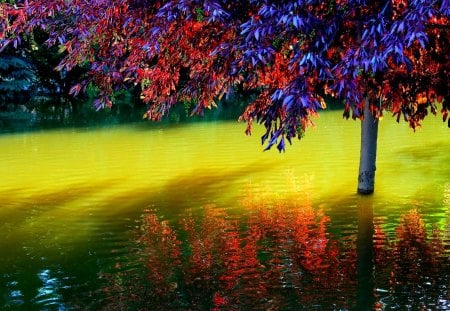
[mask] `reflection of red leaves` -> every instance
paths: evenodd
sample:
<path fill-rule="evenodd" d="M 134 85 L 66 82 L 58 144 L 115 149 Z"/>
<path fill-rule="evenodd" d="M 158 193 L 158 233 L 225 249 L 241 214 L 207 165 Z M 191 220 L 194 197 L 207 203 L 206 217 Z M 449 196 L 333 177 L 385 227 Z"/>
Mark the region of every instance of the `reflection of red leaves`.
<path fill-rule="evenodd" d="M 307 196 L 294 193 L 289 199 L 262 195 L 257 191 L 249 190 L 241 204 L 245 207 L 246 220 L 241 223 L 224 211 L 212 205 L 205 206 L 203 216 L 189 215 L 181 220 L 182 231 L 173 229 L 166 220 L 161 220 L 151 212 L 145 219 L 143 240 L 148 244 L 148 258 L 149 280 L 159 288 L 154 291 L 159 295 L 175 294 L 174 277 L 180 276 L 184 283 L 183 287 L 203 292 L 216 310 L 232 305 L 254 305 L 262 309 L 268 309 L 283 302 L 282 295 L 278 296 L 280 288 L 290 288 L 298 293 L 301 300 L 309 303 L 319 298 L 313 295 L 299 295 L 310 287 L 325 289 L 333 290 L 350 283 L 342 273 L 347 270 L 350 277 L 352 268 L 346 266 L 348 261 L 351 265 L 354 260 L 347 260 L 340 251 L 337 241 L 331 240 L 326 229 L 330 219 L 321 211 L 313 209 Z M 357 256 L 354 252 L 348 251 L 344 256 Z M 183 243 L 178 239 L 179 234 L 183 234 Z M 292 184 L 293 188 L 297 190 L 298 185 Z"/>
<path fill-rule="evenodd" d="M 396 239 L 391 243 L 386 239 L 381 225 L 375 226 L 374 244 L 376 269 L 379 269 L 378 275 L 387 279 L 378 281 L 390 284 L 390 291 L 394 292 L 398 290 L 402 293 L 402 297 L 406 293 L 411 293 L 410 301 L 414 302 L 420 297 L 424 297 L 428 294 L 423 294 L 415 296 L 418 291 L 430 292 L 431 296 L 439 292 L 430 281 L 434 282 L 442 277 L 442 271 L 449 268 L 448 259 L 443 241 L 444 240 L 442 231 L 436 228 L 432 230 L 430 236 L 422 215 L 415 209 L 401 216 L 400 223 L 395 229 L 396 235 Z M 431 287 L 424 287 L 416 288 L 422 284 L 429 284 Z M 421 306 L 424 302 L 420 301 Z"/>
<path fill-rule="evenodd" d="M 374 252 L 374 260 L 375 264 L 382 264 L 386 261 L 388 254 L 388 241 L 386 235 L 382 229 L 381 225 L 375 223 L 374 228 L 373 242 Z"/>
<path fill-rule="evenodd" d="M 162 301 L 171 306 L 179 306 L 187 301 L 178 301 L 180 293 L 188 299 L 193 299 L 192 306 L 202 305 L 213 310 L 232 309 L 237 306 L 252 306 L 256 309 L 278 309 L 285 302 L 287 290 L 299 305 L 309 306 L 329 297 L 335 297 L 336 291 L 351 292 L 356 285 L 356 262 L 357 254 L 355 236 L 350 236 L 339 241 L 332 239 L 327 230 L 329 219 L 322 211 L 313 209 L 305 196 L 295 195 L 289 200 L 266 196 L 262 191 L 249 191 L 242 202 L 246 210 L 245 221 L 238 223 L 235 217 L 212 205 L 205 206 L 202 216 L 187 215 L 181 222 L 181 229 L 150 212 L 144 219 L 142 241 L 145 246 L 151 297 L 152 301 Z M 375 282 L 390 291 L 412 287 L 440 277 L 441 271 L 449 266 L 442 232 L 436 228 L 428 235 L 422 215 L 415 210 L 403 215 L 395 231 L 397 235 L 395 241 L 388 241 L 380 219 L 375 220 L 373 240 L 374 261 L 377 272 Z M 336 307 L 348 309 L 350 296 L 344 301 L 336 301 Z M 380 303 L 375 303 L 374 310 L 380 309 Z M 179 236 L 184 236 L 181 243 Z"/>
<path fill-rule="evenodd" d="M 148 278 L 153 284 L 156 291 L 162 294 L 167 294 L 174 291 L 176 287 L 172 282 L 172 280 L 181 262 L 180 259 L 181 252 L 180 247 L 180 242 L 178 239 L 176 234 L 166 220 L 160 220 L 154 213 L 150 213 L 144 218 L 143 229 L 145 233 L 141 238 L 141 241 L 146 248 L 147 260 L 147 267 L 149 270 Z"/>

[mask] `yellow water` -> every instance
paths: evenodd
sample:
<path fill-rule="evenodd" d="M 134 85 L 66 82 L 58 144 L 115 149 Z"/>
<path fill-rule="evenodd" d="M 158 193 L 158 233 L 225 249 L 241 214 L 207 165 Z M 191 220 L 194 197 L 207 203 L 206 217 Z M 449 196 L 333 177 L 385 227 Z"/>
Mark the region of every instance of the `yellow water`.
<path fill-rule="evenodd" d="M 95 205 L 108 208 L 109 203 L 126 198 L 126 204 L 131 205 L 160 192 L 162 188 L 182 196 L 192 195 L 197 196 L 207 192 L 215 197 L 235 196 L 244 182 L 270 183 L 275 191 L 283 191 L 283 182 L 288 172 L 300 176 L 306 175 L 313 180 L 313 192 L 316 199 L 354 194 L 359 156 L 359 123 L 342 120 L 339 113 L 323 113 L 316 121 L 317 127 L 310 130 L 302 141 L 289 146 L 286 153 L 280 154 L 275 150 L 263 153 L 259 141 L 261 129 L 248 138 L 243 133 L 244 125 L 236 122 L 200 123 L 170 127 L 157 127 L 144 124 L 88 129 L 64 129 L 0 136 L 1 159 L 0 174 L 0 194 L 4 206 L 11 208 L 42 203 L 63 206 L 66 212 L 75 211 L 82 213 L 80 206 Z M 398 124 L 390 120 L 381 121 L 380 128 L 376 184 L 376 196 L 389 197 L 395 200 L 400 197 L 411 198 L 417 194 L 432 191 L 442 194 L 446 183 L 450 182 L 448 161 L 450 156 L 449 129 L 436 118 L 430 118 L 423 128 L 414 133 L 404 124 Z M 188 181 L 180 188 L 167 189 L 184 180 Z M 127 206 L 118 206 L 110 213 L 120 213 Z M 214 188 L 220 186 L 226 188 L 216 194 Z"/>
<path fill-rule="evenodd" d="M 257 128 L 252 136 L 246 137 L 243 132 L 246 125 L 235 122 L 203 122 L 180 125 L 163 125 L 143 123 L 93 128 L 70 128 L 0 135 L 0 264 L 0 281 L 5 278 L 13 288 L 17 282 L 26 282 L 27 278 L 20 272 L 20 267 L 30 265 L 23 272 L 42 273 L 45 269 L 45 258 L 51 258 L 49 266 L 77 253 L 78 249 L 88 253 L 92 249 L 102 256 L 100 248 L 107 254 L 112 250 L 97 246 L 109 236 L 125 244 L 127 239 L 119 236 L 129 231 L 147 209 L 157 210 L 168 219 L 175 219 L 186 210 L 197 211 L 209 204 L 222 208 L 231 206 L 239 211 L 246 187 L 258 187 L 261 196 L 292 196 L 292 189 L 286 185 L 293 179 L 314 207 L 324 209 L 336 223 L 344 223 L 346 217 L 355 218 L 357 173 L 359 156 L 359 122 L 342 120 L 340 112 L 325 112 L 316 121 L 316 127 L 309 130 L 302 141 L 296 141 L 281 154 L 276 150 L 265 152 L 260 144 L 261 128 Z M 442 228 L 448 228 L 450 219 L 450 129 L 437 118 L 430 117 L 416 133 L 404 124 L 398 124 L 387 117 L 380 122 L 376 183 L 376 192 L 373 198 L 375 215 L 386 218 L 388 223 L 399 223 L 401 214 L 415 207 L 425 214 L 430 223 L 436 223 Z M 11 275 L 9 265 L 19 269 Z M 121 248 L 115 244 L 111 248 Z"/>

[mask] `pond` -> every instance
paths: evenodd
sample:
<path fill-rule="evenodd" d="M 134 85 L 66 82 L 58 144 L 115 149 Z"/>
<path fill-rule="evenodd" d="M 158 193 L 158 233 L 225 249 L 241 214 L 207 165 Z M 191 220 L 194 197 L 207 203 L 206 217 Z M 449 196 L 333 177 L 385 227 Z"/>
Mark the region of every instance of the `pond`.
<path fill-rule="evenodd" d="M 175 125 L 144 123 L 84 128 L 69 128 L 0 135 L 0 309 L 17 310 L 290 310 L 449 310 L 450 306 L 450 160 L 449 128 L 437 118 L 430 117 L 415 134 L 406 124 L 398 124 L 388 117 L 380 123 L 376 184 L 376 194 L 364 198 L 355 194 L 359 154 L 359 123 L 342 119 L 341 112 L 329 111 L 316 120 L 317 127 L 309 130 L 303 140 L 288 147 L 286 153 L 264 152 L 260 143 L 261 127 L 250 138 L 244 135 L 245 124 L 226 121 L 189 123 Z"/>

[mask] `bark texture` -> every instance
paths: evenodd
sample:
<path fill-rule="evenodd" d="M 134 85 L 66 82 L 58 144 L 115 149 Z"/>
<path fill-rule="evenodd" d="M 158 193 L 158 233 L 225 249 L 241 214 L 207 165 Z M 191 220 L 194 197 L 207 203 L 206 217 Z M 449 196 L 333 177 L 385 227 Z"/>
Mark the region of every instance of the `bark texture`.
<path fill-rule="evenodd" d="M 376 164 L 377 143 L 378 129 L 378 119 L 374 118 L 370 110 L 368 101 L 366 99 L 364 111 L 364 118 L 361 122 L 361 141 L 360 162 L 358 180 L 358 193 L 363 194 L 370 194 L 374 192 Z"/>

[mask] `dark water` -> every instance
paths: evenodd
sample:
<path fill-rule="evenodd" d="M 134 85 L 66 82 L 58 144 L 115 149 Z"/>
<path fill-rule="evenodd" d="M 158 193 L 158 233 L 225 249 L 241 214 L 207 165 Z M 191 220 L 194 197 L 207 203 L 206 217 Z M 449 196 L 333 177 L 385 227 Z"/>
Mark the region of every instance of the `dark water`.
<path fill-rule="evenodd" d="M 358 159 L 359 123 L 341 120 L 340 113 L 329 112 L 323 115 L 301 143 L 296 143 L 283 154 L 261 151 L 258 132 L 250 138 L 243 135 L 244 125 L 231 122 L 199 123 L 173 127 L 142 124 L 98 128 L 49 130 L 0 136 L 0 309 L 13 310 L 364 310 L 450 310 L 450 150 L 448 129 L 437 120 L 430 120 L 415 134 L 407 126 L 386 120 L 381 123 L 375 196 L 361 197 L 355 194 Z"/>

